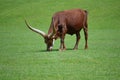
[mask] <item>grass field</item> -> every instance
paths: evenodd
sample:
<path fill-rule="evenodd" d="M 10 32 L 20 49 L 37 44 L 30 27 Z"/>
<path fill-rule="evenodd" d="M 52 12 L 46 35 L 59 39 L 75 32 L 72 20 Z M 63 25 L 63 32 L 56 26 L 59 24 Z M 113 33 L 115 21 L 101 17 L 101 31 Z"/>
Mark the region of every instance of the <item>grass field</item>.
<path fill-rule="evenodd" d="M 120 80 L 120 21 L 120 4 L 119 6 L 120 0 L 74 0 L 76 1 L 70 0 L 15 0 L 0 0 L 0 80 Z M 26 18 L 29 22 L 32 25 L 36 28 L 40 29 L 46 32 L 46 34 L 51 21 L 51 17 L 55 12 L 68 9 L 72 9 L 75 8 L 80 8 L 88 10 L 89 14 L 89 38 L 88 43 L 89 48 L 88 50 L 84 50 L 84 38 L 83 31 L 81 31 L 81 40 L 79 45 L 79 49 L 75 51 L 71 49 L 74 47 L 75 41 L 75 35 L 73 36 L 67 35 L 65 41 L 65 42 L 67 49 L 66 51 L 60 52 L 58 50 L 60 42 L 59 40 L 56 41 L 52 52 L 46 52 L 46 46 L 42 37 L 35 33 L 29 30 L 26 26 L 24 22 L 24 18 Z"/>

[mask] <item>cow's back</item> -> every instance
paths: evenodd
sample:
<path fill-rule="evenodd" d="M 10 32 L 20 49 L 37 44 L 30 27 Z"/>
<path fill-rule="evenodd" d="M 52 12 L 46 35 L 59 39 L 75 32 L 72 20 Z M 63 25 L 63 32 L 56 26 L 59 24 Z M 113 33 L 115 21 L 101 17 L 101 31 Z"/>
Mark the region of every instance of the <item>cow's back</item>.
<path fill-rule="evenodd" d="M 75 34 L 78 30 L 79 31 L 83 28 L 84 22 L 84 21 L 86 14 L 84 10 L 78 9 L 74 9 L 72 10 L 67 10 L 55 13 L 53 16 L 53 20 L 55 20 L 52 22 L 55 22 L 57 29 L 58 27 L 58 25 L 66 25 L 67 29 L 67 33 L 73 35 L 71 34 Z"/>

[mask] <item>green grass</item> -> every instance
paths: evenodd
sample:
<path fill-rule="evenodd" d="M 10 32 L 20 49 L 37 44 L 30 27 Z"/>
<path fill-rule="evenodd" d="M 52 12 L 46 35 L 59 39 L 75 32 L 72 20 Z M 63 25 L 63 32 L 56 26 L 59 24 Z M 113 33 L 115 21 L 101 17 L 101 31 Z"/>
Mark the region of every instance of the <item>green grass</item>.
<path fill-rule="evenodd" d="M 0 80 L 119 80 L 120 78 L 120 42 L 119 44 L 120 38 L 120 12 L 119 14 L 120 9 L 119 0 L 74 0 L 76 1 L 70 0 L 67 1 L 63 0 L 29 0 L 0 0 Z M 62 52 L 57 51 L 59 47 L 60 42 L 58 39 L 55 43 L 54 48 L 52 52 L 46 52 L 46 46 L 42 37 L 35 33 L 29 30 L 26 26 L 24 22 L 24 18 L 26 18 L 29 22 L 29 23 L 35 27 L 44 31 L 47 33 L 51 20 L 51 17 L 55 12 L 68 9 L 72 9 L 74 8 L 80 8 L 88 10 L 89 14 L 89 38 L 88 42 L 89 44 L 89 48 L 88 50 L 84 50 L 84 38 L 83 31 L 81 31 L 81 40 L 79 45 L 79 49 L 75 51 L 70 49 L 74 48 L 75 40 L 75 35 L 73 36 L 66 35 L 65 43 L 66 44 L 67 50 Z"/>

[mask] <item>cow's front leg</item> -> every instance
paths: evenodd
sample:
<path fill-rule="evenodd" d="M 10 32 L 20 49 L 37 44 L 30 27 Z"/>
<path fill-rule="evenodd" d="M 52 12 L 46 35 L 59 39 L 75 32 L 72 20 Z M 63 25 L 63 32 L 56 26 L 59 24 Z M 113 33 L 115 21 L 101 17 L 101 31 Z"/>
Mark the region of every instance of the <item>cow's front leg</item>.
<path fill-rule="evenodd" d="M 66 48 L 64 42 L 64 38 L 66 37 L 62 36 L 60 39 L 60 46 L 59 51 L 61 51 L 66 50 Z"/>

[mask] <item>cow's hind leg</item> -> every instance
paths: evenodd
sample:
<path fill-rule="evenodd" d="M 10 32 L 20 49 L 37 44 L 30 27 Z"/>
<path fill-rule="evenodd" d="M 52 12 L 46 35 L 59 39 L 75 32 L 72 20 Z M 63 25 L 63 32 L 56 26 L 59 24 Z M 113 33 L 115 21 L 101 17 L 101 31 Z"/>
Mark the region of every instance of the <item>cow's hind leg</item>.
<path fill-rule="evenodd" d="M 88 42 L 87 44 L 88 38 L 88 30 L 87 17 L 87 13 L 88 15 L 87 11 L 85 11 L 85 15 L 84 24 L 83 31 L 84 29 L 85 41 L 85 49 L 89 48 L 88 47 Z"/>
<path fill-rule="evenodd" d="M 84 29 L 85 41 L 85 49 L 89 48 L 88 47 L 88 42 L 87 44 L 88 38 L 88 31 L 87 27 L 84 27 L 83 31 Z"/>
<path fill-rule="evenodd" d="M 76 41 L 75 45 L 73 49 L 76 50 L 78 49 L 78 45 L 80 40 L 80 33 L 78 31 L 76 34 Z"/>

